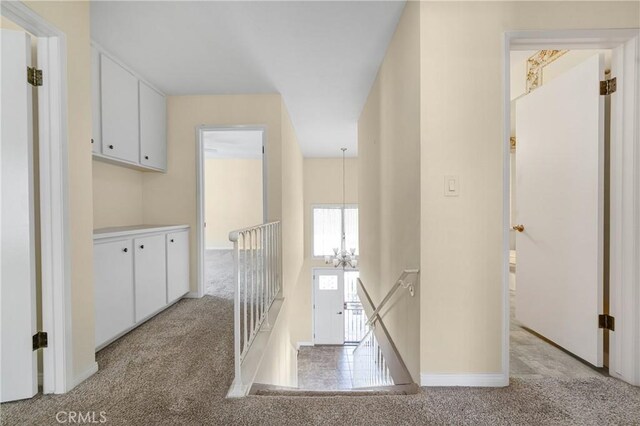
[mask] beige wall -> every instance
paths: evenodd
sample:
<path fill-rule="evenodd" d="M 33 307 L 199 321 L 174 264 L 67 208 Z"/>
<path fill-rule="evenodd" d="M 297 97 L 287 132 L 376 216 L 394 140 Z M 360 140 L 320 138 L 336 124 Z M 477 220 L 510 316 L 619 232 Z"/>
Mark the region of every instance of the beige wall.
<path fill-rule="evenodd" d="M 410 1 L 406 6 L 358 122 L 360 226 L 360 266 L 362 280 L 375 303 L 379 303 L 404 269 L 419 267 L 421 250 L 420 241 L 420 9 L 420 3 Z M 383 314 L 384 321 L 414 380 L 419 381 L 420 339 L 420 285 L 418 280 L 416 295 L 412 298 L 407 291 L 400 291 Z"/>
<path fill-rule="evenodd" d="M 113 226 L 126 226 L 143 224 L 143 172 L 93 160 L 93 217 L 94 229 Z"/>
<path fill-rule="evenodd" d="M 281 140 L 282 168 L 281 172 L 282 216 L 283 289 L 284 303 L 265 350 L 256 378 L 256 382 L 261 383 L 285 386 L 297 386 L 297 360 L 292 333 L 299 319 L 295 312 L 297 288 L 302 271 L 304 246 L 303 211 L 303 175 L 304 165 L 296 134 L 286 107 L 282 102 L 281 109 Z"/>
<path fill-rule="evenodd" d="M 302 154 L 300 150 L 297 138 L 286 107 L 283 102 L 282 109 L 282 182 L 282 235 L 284 296 L 289 299 L 294 293 L 295 287 L 299 281 L 303 259 L 304 246 L 303 175 L 304 166 Z"/>
<path fill-rule="evenodd" d="M 30 8 L 61 30 L 66 34 L 67 50 L 68 152 L 69 184 L 68 188 L 69 200 L 71 302 L 72 330 L 72 348 L 73 374 L 74 379 L 84 374 L 94 366 L 95 359 L 94 348 L 93 258 L 93 244 L 92 240 L 93 224 L 91 143 L 91 95 L 90 72 L 90 31 L 89 2 L 26 2 Z"/>
<path fill-rule="evenodd" d="M 502 274 L 503 130 L 501 69 L 503 32 L 510 30 L 576 28 L 626 28 L 639 26 L 640 11 L 638 2 L 546 2 L 542 8 L 539 3 L 517 2 L 426 2 L 421 5 L 421 266 L 421 373 L 500 373 L 502 364 L 503 308 Z M 460 196 L 444 198 L 443 193 L 444 175 L 458 174 L 460 178 Z"/>
<path fill-rule="evenodd" d="M 293 299 L 295 303 L 291 308 L 296 319 L 291 325 L 292 329 L 291 334 L 293 343 L 308 343 L 312 341 L 312 268 L 327 267 L 322 259 L 312 258 L 312 206 L 319 204 L 342 204 L 342 158 L 304 158 L 304 262 Z M 346 162 L 346 204 L 357 204 L 358 179 L 357 158 L 348 158 Z"/>
<path fill-rule="evenodd" d="M 261 159 L 218 159 L 213 158 L 205 160 L 205 194 L 206 248 L 226 248 L 231 249 L 234 245 L 229 240 L 229 232 L 235 230 L 263 223 L 263 171 Z"/>
<path fill-rule="evenodd" d="M 191 226 L 190 237 L 191 291 L 197 291 L 196 187 L 196 127 L 203 125 L 231 125 L 254 124 L 266 125 L 266 135 L 268 215 L 270 219 L 279 219 L 282 205 L 281 190 L 282 180 L 280 171 L 281 157 L 281 96 L 276 94 L 236 95 L 168 96 L 168 110 L 168 173 L 144 173 L 143 178 L 144 201 L 143 210 L 144 221 L 149 224 L 187 224 Z"/>

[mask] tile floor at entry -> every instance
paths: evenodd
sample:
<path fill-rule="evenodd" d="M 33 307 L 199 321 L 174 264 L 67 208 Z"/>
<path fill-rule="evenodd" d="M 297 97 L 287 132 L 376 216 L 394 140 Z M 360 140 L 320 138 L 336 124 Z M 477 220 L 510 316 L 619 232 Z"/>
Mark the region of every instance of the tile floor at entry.
<path fill-rule="evenodd" d="M 353 388 L 353 351 L 356 346 L 316 346 L 312 347 L 301 347 L 298 354 L 298 387 L 301 389 L 312 390 L 345 390 Z"/>

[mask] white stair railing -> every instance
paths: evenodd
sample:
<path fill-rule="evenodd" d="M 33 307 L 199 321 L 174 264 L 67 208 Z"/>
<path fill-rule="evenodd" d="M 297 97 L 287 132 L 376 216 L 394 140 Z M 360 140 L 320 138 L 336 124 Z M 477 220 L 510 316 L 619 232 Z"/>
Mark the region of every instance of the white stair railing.
<path fill-rule="evenodd" d="M 403 271 L 379 305 L 375 306 L 362 281 L 358 278 L 358 295 L 368 319 L 366 323 L 369 329 L 354 351 L 353 356 L 354 380 L 354 387 L 384 386 L 393 384 L 398 385 L 412 384 L 413 380 L 381 317 L 381 312 L 395 293 L 401 288 L 407 288 L 411 297 L 415 296 L 414 281 L 407 281 L 408 276 L 420 274 L 418 269 L 408 269 Z"/>
<path fill-rule="evenodd" d="M 233 387 L 237 388 L 238 393 L 244 393 L 248 384 L 242 381 L 242 365 L 253 342 L 260 330 L 270 330 L 269 311 L 275 299 L 281 296 L 282 284 L 282 266 L 281 223 L 278 221 L 233 231 L 229 235 L 229 239 L 233 242 L 235 288 L 234 307 L 234 327 L 235 377 Z"/>
<path fill-rule="evenodd" d="M 353 388 L 380 386 L 390 386 L 394 384 L 390 371 L 372 328 L 370 328 L 353 352 Z"/>

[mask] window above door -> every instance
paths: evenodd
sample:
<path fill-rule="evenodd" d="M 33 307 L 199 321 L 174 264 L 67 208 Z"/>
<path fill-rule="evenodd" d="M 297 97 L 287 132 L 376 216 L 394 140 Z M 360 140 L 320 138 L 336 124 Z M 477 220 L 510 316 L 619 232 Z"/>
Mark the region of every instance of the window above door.
<path fill-rule="evenodd" d="M 359 253 L 358 234 L 358 205 L 347 205 L 343 210 L 343 206 L 339 204 L 334 205 L 328 205 L 314 206 L 312 210 L 312 249 L 313 257 L 321 257 L 334 254 L 334 248 L 340 248 L 342 235 L 342 216 L 344 213 L 344 230 L 347 250 L 355 249 L 356 257 Z"/>

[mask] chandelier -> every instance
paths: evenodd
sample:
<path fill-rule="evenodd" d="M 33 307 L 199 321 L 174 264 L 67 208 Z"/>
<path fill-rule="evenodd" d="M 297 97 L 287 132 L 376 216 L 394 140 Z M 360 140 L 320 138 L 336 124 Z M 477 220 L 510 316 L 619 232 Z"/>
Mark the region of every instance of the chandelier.
<path fill-rule="evenodd" d="M 345 270 L 347 267 L 356 268 L 357 264 L 357 261 L 355 253 L 355 248 L 346 249 L 345 215 L 346 204 L 345 193 L 346 184 L 345 167 L 345 153 L 348 148 L 341 148 L 343 160 L 343 198 L 341 220 L 341 232 L 342 230 L 341 244 L 341 248 L 333 248 L 334 256 L 325 256 L 325 264 L 331 264 L 336 268 L 341 267 Z"/>

